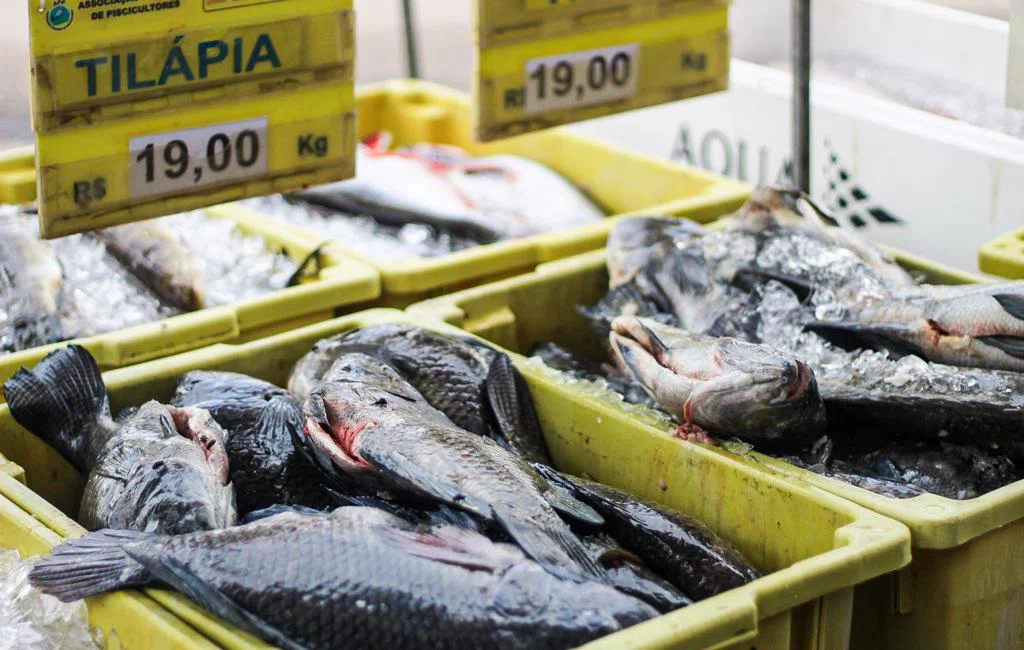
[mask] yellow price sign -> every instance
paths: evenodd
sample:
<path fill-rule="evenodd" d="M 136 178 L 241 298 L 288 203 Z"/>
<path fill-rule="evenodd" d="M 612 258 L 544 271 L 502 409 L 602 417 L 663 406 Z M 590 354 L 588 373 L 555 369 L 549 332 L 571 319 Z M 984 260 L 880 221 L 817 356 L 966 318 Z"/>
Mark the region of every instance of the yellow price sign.
<path fill-rule="evenodd" d="M 353 174 L 355 143 L 353 101 L 354 23 L 352 0 L 28 0 L 32 43 L 33 125 L 37 135 L 37 162 L 41 231 L 48 237 L 209 205 L 216 202 L 344 178 Z"/>
<path fill-rule="evenodd" d="M 477 0 L 477 59 L 475 122 L 477 139 L 486 141 L 721 90 L 727 88 L 729 64 L 728 3 L 716 0 L 642 0 L 631 2 L 620 0 Z"/>

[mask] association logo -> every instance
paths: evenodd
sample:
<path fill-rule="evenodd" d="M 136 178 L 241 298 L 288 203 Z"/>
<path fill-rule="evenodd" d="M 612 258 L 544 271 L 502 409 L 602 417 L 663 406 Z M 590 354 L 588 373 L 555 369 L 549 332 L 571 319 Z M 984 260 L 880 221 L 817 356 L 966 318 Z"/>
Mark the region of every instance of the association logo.
<path fill-rule="evenodd" d="M 68 27 L 71 23 L 73 19 L 74 13 L 71 8 L 66 5 L 66 0 L 54 0 L 54 6 L 46 13 L 46 20 L 48 25 L 51 29 L 59 31 Z"/>

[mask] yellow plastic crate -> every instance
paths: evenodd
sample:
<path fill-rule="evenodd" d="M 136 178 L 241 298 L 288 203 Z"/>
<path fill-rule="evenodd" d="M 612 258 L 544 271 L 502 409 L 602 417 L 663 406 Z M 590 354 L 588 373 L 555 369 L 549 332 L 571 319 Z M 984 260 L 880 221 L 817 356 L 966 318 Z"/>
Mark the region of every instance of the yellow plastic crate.
<path fill-rule="evenodd" d="M 1010 279 L 1024 279 L 1024 228 L 1003 235 L 982 245 L 979 250 L 978 261 L 979 269 L 986 273 Z"/>
<path fill-rule="evenodd" d="M 680 509 L 700 519 L 734 543 L 767 575 L 749 584 L 591 644 L 587 648 L 674 648 L 678 650 L 807 648 L 840 650 L 848 646 L 853 585 L 903 567 L 909 560 L 909 533 L 904 526 L 846 501 L 710 449 L 677 444 L 667 435 L 602 402 L 578 397 L 543 370 L 517 360 L 531 388 L 552 456 L 560 469 L 580 473 Z M 350 315 L 245 344 L 221 344 L 104 374 L 115 410 L 150 398 L 169 399 L 178 376 L 192 369 L 214 369 L 247 373 L 283 385 L 293 363 L 319 339 L 359 326 L 398 321 L 423 324 L 444 331 L 459 331 L 440 322 L 420 321 L 403 312 L 381 309 Z M 80 534 L 83 530 L 63 513 L 75 514 L 82 481 L 58 454 L 14 423 L 5 404 L 0 407 L 0 450 L 26 465 L 29 484 L 40 496 L 0 474 L 0 497 L 14 502 L 21 510 L 0 509 L 0 542 L 42 553 L 63 538 Z M 153 616 L 132 613 L 128 608 L 152 598 L 220 646 L 239 650 L 264 646 L 216 618 L 202 612 L 177 593 L 152 590 L 120 593 L 120 617 L 115 606 L 91 612 L 97 624 L 114 628 L 128 648 L 157 646 L 157 640 L 133 643 L 149 635 Z M 8 522 L 12 517 L 26 523 L 19 528 Z"/>
<path fill-rule="evenodd" d="M 776 470 L 906 524 L 913 534 L 912 564 L 904 570 L 858 587 L 854 604 L 853 647 L 942 650 L 1024 647 L 1024 565 L 1017 554 L 1024 543 L 1024 480 L 972 500 L 958 501 L 930 494 L 904 500 L 888 498 L 756 453 L 735 462 Z M 443 319 L 515 351 L 525 352 L 538 341 L 552 340 L 593 359 L 603 359 L 604 353 L 585 320 L 573 309 L 576 304 L 594 304 L 607 292 L 606 252 L 597 251 L 540 266 L 535 272 L 412 306 L 410 313 Z M 976 282 L 982 279 L 896 250 L 889 250 L 905 267 L 926 273 L 930 282 L 949 284 Z"/>
<path fill-rule="evenodd" d="M 322 246 L 320 257 L 321 268 L 316 278 L 302 284 L 230 305 L 217 306 L 132 327 L 75 340 L 93 354 L 102 369 L 113 369 L 225 341 L 249 340 L 333 317 L 343 308 L 372 301 L 380 295 L 380 275 L 371 267 L 342 253 L 333 243 Z M 306 260 L 324 241 L 286 227 L 278 221 L 262 215 L 237 216 L 219 205 L 205 210 L 210 217 L 232 219 L 243 232 L 262 237 L 270 248 L 282 250 L 298 261 Z M 0 355 L 0 385 L 21 367 L 34 365 L 49 352 L 65 344 L 58 343 Z M 3 159 L 0 157 L 0 190 L 15 187 L 3 170 Z M 31 150 L 21 154 L 31 162 Z"/>
<path fill-rule="evenodd" d="M 748 185 L 691 168 L 620 149 L 558 128 L 492 143 L 477 143 L 472 138 L 470 96 L 438 85 L 417 81 L 401 80 L 358 88 L 356 99 L 357 122 L 359 138 L 380 130 L 392 131 L 396 147 L 424 142 L 457 145 L 476 155 L 511 154 L 539 161 L 573 182 L 617 215 L 640 212 L 677 215 L 705 222 L 736 210 L 752 192 Z M 403 307 L 411 303 L 492 280 L 532 270 L 537 264 L 602 247 L 615 220 L 610 218 L 594 224 L 482 246 L 437 257 L 410 257 L 387 261 L 360 258 L 380 270 L 384 289 L 381 305 Z M 359 259 L 358 245 L 345 242 L 345 252 Z M 239 214 L 252 214 L 252 210 L 232 204 Z"/>

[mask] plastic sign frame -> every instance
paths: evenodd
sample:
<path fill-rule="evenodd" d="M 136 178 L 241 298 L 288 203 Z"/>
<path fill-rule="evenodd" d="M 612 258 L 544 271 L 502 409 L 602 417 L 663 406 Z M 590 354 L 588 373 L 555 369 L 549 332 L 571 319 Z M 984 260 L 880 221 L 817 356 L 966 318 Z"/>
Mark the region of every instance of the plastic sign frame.
<path fill-rule="evenodd" d="M 216 203 L 347 178 L 354 174 L 355 128 L 353 79 L 355 47 L 353 0 L 27 0 L 30 18 L 33 126 L 35 131 L 40 230 L 46 238 L 208 206 Z"/>
<path fill-rule="evenodd" d="M 477 140 L 486 141 L 723 90 L 728 86 L 730 44 L 727 18 L 728 0 L 476 0 L 476 61 L 474 79 L 474 128 Z"/>

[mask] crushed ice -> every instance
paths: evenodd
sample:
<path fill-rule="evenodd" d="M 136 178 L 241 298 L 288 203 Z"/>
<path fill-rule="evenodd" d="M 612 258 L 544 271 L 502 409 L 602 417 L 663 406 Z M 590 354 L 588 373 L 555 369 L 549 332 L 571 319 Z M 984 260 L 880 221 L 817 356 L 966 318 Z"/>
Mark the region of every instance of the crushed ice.
<path fill-rule="evenodd" d="M 70 337 L 85 337 L 159 320 L 181 312 L 164 304 L 109 254 L 102 243 L 90 234 L 76 234 L 46 242 L 55 251 L 63 269 L 64 284 L 61 308 L 62 324 Z M 283 252 L 270 250 L 262 237 L 244 233 L 232 221 L 207 217 L 202 210 L 159 218 L 155 221 L 179 237 L 194 255 L 203 281 L 206 306 L 210 307 L 243 301 L 283 288 L 297 269 L 298 264 Z M 4 329 L 6 314 L 0 309 L 0 333 Z M 25 215 L 26 222 L 36 222 L 36 217 Z M 13 206 L 0 206 L 0 209 L 13 210 Z"/>
<path fill-rule="evenodd" d="M 398 227 L 382 224 L 367 216 L 347 215 L 302 202 L 290 201 L 279 195 L 273 195 L 244 200 L 242 204 L 255 210 L 323 235 L 326 239 L 352 244 L 357 242 L 359 252 L 372 260 L 383 261 L 407 257 L 429 257 L 443 255 L 477 245 L 473 240 L 455 236 L 427 225 L 411 223 Z"/>
<path fill-rule="evenodd" d="M 773 280 L 765 285 L 760 310 L 761 320 L 757 333 L 763 342 L 793 354 L 812 366 L 820 381 L 826 381 L 870 389 L 898 391 L 903 394 L 932 392 L 1001 398 L 1011 403 L 1017 398 L 1020 381 L 1015 374 L 962 368 L 928 362 L 916 356 L 910 355 L 894 360 L 885 352 L 869 350 L 847 352 L 836 348 L 814 333 L 801 331 L 800 323 L 809 320 L 796 295 L 787 287 Z"/>
<path fill-rule="evenodd" d="M 95 650 L 98 646 L 92 631 L 87 624 L 86 607 L 82 600 L 66 604 L 33 588 L 27 581 L 33 563 L 21 559 L 17 551 L 0 549 L 0 649 L 37 650 Z"/>

